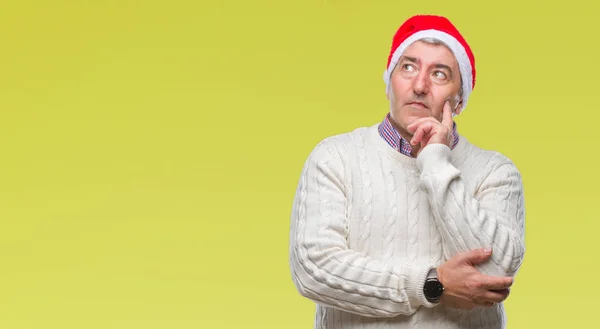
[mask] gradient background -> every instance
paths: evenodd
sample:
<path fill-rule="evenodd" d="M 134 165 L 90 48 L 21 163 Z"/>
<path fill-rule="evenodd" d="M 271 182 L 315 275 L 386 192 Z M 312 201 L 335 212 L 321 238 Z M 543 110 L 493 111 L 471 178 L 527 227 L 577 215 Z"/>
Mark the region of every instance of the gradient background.
<path fill-rule="evenodd" d="M 461 133 L 480 146 L 501 151 L 515 161 L 525 180 L 527 216 L 527 256 L 507 304 L 510 328 L 595 328 L 598 298 L 598 207 L 597 142 L 600 138 L 598 86 L 597 4 L 573 1 L 537 6 L 524 1 L 490 2 L 488 9 L 479 1 L 221 1 L 22 1 L 2 1 L 0 16 L 0 329 L 187 328 L 312 328 L 314 305 L 297 294 L 288 270 L 289 215 L 297 181 L 306 156 L 321 138 L 381 121 L 387 108 L 382 77 L 393 33 L 403 20 L 416 13 L 437 13 L 449 16 L 464 34 L 476 53 L 478 80 L 468 108 L 457 120 Z"/>

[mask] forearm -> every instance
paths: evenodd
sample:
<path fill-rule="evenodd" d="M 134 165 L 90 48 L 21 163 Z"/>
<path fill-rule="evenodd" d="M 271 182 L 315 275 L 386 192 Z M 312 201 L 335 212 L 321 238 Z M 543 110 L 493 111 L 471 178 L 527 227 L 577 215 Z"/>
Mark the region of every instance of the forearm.
<path fill-rule="evenodd" d="M 422 167 L 420 185 L 427 193 L 437 226 L 443 238 L 448 256 L 465 251 L 480 248 L 489 248 L 493 250 L 491 259 L 478 267 L 485 273 L 491 275 L 505 275 L 514 276 L 521 264 L 524 254 L 524 243 L 522 227 L 524 212 L 522 188 L 520 177 L 517 171 L 506 165 L 498 168 L 487 184 L 489 190 L 482 195 L 479 200 L 468 193 L 460 171 L 450 163 L 450 149 L 440 144 L 432 144 L 423 150 L 419 160 Z M 492 185 L 502 186 L 497 188 Z"/>
<path fill-rule="evenodd" d="M 374 261 L 355 252 L 345 249 L 318 250 L 315 246 L 307 246 L 297 243 L 290 253 L 291 266 L 293 281 L 301 295 L 317 303 L 330 306 L 367 317 L 390 317 L 413 314 L 422 305 L 432 306 L 424 299 L 422 289 L 429 267 L 407 266 L 394 266 Z"/>

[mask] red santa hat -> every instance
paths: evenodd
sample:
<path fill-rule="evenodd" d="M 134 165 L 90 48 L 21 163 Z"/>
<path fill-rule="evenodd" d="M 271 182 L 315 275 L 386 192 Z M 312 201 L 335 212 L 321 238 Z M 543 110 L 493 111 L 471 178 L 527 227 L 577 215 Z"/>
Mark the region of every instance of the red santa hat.
<path fill-rule="evenodd" d="M 431 38 L 436 39 L 444 43 L 453 53 L 458 63 L 462 81 L 462 107 L 458 109 L 458 112 L 465 108 L 470 94 L 475 86 L 475 81 L 476 73 L 474 56 L 469 46 L 457 29 L 447 18 L 441 16 L 429 15 L 418 15 L 411 17 L 402 24 L 397 31 L 394 36 L 390 53 L 388 57 L 387 68 L 384 72 L 383 78 L 386 85 L 386 94 L 389 95 L 391 74 L 403 52 L 413 43 L 424 38 Z"/>

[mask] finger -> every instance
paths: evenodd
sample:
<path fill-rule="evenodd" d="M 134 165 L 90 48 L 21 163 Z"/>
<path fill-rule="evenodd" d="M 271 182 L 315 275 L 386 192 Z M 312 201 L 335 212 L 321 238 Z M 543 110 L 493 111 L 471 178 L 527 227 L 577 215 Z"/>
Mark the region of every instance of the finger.
<path fill-rule="evenodd" d="M 424 117 L 416 120 L 407 126 L 407 128 L 409 131 L 413 131 L 417 129 L 420 125 L 426 122 L 437 122 L 436 120 L 430 117 Z"/>
<path fill-rule="evenodd" d="M 426 135 L 422 138 L 421 142 L 420 149 L 419 149 L 417 154 L 419 154 L 424 148 L 424 147 L 428 145 L 431 138 L 431 136 L 430 135 Z"/>
<path fill-rule="evenodd" d="M 505 300 L 509 297 L 510 293 L 510 288 L 505 288 L 507 289 L 497 290 L 491 290 L 493 291 L 501 294 L 504 295 L 504 300 Z"/>
<path fill-rule="evenodd" d="M 487 276 L 485 280 L 482 284 L 482 288 L 486 289 L 487 290 L 495 290 L 497 291 L 507 289 L 511 287 L 513 283 L 514 279 L 511 277 L 499 277 Z"/>
<path fill-rule="evenodd" d="M 507 298 L 510 293 L 510 288 L 505 288 L 507 289 L 497 290 L 491 290 L 494 291 L 499 292 L 501 293 L 506 294 Z"/>
<path fill-rule="evenodd" d="M 411 146 L 412 145 L 415 145 L 419 143 L 425 133 L 424 131 L 424 127 L 423 126 L 419 126 L 416 131 L 415 131 L 413 136 L 410 141 Z"/>
<path fill-rule="evenodd" d="M 442 124 L 448 128 L 450 130 L 454 129 L 453 128 L 453 123 L 451 109 L 450 102 L 447 100 L 444 105 L 443 110 L 443 115 Z"/>
<path fill-rule="evenodd" d="M 430 122 L 425 122 L 418 127 L 413 136 L 410 142 L 411 142 L 412 145 L 416 145 L 422 141 L 423 137 L 431 131 L 433 126 Z"/>
<path fill-rule="evenodd" d="M 508 297 L 508 293 L 506 289 L 505 290 L 493 291 L 488 291 L 484 293 L 482 297 L 484 302 L 499 303 L 503 301 Z"/>
<path fill-rule="evenodd" d="M 471 250 L 458 254 L 458 260 L 461 262 L 467 263 L 471 265 L 474 265 L 482 263 L 490 258 L 492 252 L 491 249 L 487 249 L 480 248 L 482 249 L 475 249 Z"/>

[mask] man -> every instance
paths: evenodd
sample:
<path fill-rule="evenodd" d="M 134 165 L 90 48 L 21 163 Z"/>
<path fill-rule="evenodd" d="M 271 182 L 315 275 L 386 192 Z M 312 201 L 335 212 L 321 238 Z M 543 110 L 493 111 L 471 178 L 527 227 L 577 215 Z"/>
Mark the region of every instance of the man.
<path fill-rule="evenodd" d="M 395 34 L 384 77 L 390 110 L 381 123 L 324 139 L 312 151 L 302 171 L 292 210 L 290 244 L 290 262 L 293 281 L 301 295 L 317 303 L 315 325 L 316 329 L 389 328 L 505 328 L 506 320 L 503 303 L 524 256 L 524 198 L 520 173 L 509 159 L 498 152 L 480 149 L 458 134 L 452 118 L 464 109 L 475 84 L 475 61 L 469 45 L 449 20 L 441 16 L 419 15 L 408 19 Z"/>

